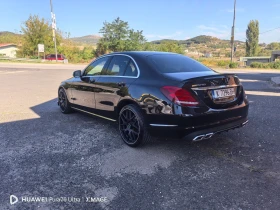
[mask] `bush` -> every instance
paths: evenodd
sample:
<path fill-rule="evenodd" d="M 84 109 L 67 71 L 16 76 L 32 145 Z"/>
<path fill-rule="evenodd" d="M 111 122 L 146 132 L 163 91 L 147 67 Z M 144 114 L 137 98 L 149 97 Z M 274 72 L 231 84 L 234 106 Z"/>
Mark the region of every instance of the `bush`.
<path fill-rule="evenodd" d="M 232 62 L 229 64 L 229 68 L 237 68 L 238 67 L 238 63 L 236 62 Z"/>
<path fill-rule="evenodd" d="M 38 59 L 38 56 L 30 56 L 30 59 Z"/>
<path fill-rule="evenodd" d="M 280 61 L 276 62 L 270 64 L 272 64 L 272 68 L 276 69 L 280 69 Z"/>
<path fill-rule="evenodd" d="M 225 67 L 229 65 L 230 63 L 230 61 L 222 60 L 217 62 L 217 66 L 221 67 Z"/>
<path fill-rule="evenodd" d="M 257 62 L 252 62 L 250 65 L 250 67 L 255 68 L 260 68 L 260 64 L 262 64 Z"/>
<path fill-rule="evenodd" d="M 265 63 L 257 62 L 252 62 L 250 65 L 250 67 L 255 68 L 259 68 L 270 69 L 268 68 L 275 69 L 280 69 L 280 62 Z"/>

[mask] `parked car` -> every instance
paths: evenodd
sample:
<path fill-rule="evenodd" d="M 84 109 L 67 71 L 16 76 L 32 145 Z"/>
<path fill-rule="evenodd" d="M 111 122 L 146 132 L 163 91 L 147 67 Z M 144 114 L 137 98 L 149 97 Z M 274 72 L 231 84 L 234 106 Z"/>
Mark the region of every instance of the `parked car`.
<path fill-rule="evenodd" d="M 249 104 L 242 85 L 235 74 L 221 74 L 188 57 L 179 54 L 158 52 L 122 52 L 108 54 L 100 57 L 91 63 L 83 70 L 74 71 L 73 77 L 62 82 L 58 89 L 58 104 L 62 113 L 66 114 L 75 110 L 112 121 L 117 122 L 120 134 L 124 142 L 130 146 L 136 146 L 146 141 L 152 136 L 181 138 L 185 137 L 197 141 L 210 138 L 215 134 L 244 126 L 248 121 L 247 119 Z"/>
<path fill-rule="evenodd" d="M 45 59 L 48 60 L 56 60 L 56 55 L 54 54 L 50 54 L 48 55 L 47 55 Z M 57 54 L 57 60 L 62 60 L 66 59 L 64 55 L 60 54 Z"/>

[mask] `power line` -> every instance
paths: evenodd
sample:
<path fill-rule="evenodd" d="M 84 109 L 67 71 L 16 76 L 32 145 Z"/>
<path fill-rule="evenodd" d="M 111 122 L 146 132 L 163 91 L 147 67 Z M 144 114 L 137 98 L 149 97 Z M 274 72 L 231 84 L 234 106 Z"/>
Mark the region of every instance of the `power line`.
<path fill-rule="evenodd" d="M 280 29 L 280 27 L 279 27 L 272 29 L 259 33 L 259 35 L 269 32 L 279 29 Z M 248 38 L 241 38 L 238 40 L 246 40 Z"/>
<path fill-rule="evenodd" d="M 260 33 L 259 34 L 259 35 L 262 34 L 275 30 L 280 29 L 280 27 L 278 27 L 273 29 Z"/>

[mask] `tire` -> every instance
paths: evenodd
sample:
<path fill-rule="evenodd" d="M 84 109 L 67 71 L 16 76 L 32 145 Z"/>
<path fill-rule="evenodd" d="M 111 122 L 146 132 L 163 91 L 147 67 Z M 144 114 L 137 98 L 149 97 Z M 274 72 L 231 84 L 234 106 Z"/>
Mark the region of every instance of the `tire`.
<path fill-rule="evenodd" d="M 60 88 L 58 92 L 58 102 L 60 109 L 61 112 L 65 114 L 71 113 L 72 111 L 71 107 L 66 94 L 63 88 Z"/>
<path fill-rule="evenodd" d="M 143 114 L 142 115 L 141 110 L 137 105 L 131 104 L 124 106 L 121 110 L 119 114 L 118 122 L 119 124 L 119 131 L 123 140 L 128 146 L 135 147 L 141 144 L 148 142 L 151 138 L 145 125 L 145 122 Z"/>

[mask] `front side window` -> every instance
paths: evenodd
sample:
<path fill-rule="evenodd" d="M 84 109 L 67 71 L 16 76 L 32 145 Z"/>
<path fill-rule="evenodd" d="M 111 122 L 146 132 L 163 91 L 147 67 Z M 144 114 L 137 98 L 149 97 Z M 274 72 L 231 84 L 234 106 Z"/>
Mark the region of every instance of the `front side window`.
<path fill-rule="evenodd" d="M 93 62 L 86 68 L 84 72 L 84 76 L 89 76 L 100 75 L 102 70 L 103 69 L 105 65 L 108 60 L 108 57 L 103 57 L 105 58 L 101 58 Z"/>
<path fill-rule="evenodd" d="M 114 56 L 109 65 L 108 69 L 103 70 L 102 73 L 104 75 L 116 75 L 120 76 L 124 75 L 125 70 L 130 60 L 130 58 L 126 56 L 119 55 L 115 55 L 117 56 Z"/>

